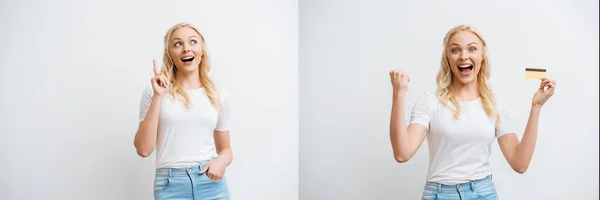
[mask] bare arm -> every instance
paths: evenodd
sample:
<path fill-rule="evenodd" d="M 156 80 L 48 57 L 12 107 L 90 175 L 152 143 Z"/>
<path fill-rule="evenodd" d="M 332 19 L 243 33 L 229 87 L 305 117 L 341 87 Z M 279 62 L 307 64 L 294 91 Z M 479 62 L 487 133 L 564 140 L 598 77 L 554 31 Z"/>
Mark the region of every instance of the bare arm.
<path fill-rule="evenodd" d="M 543 105 L 553 94 L 556 82 L 553 80 L 542 78 L 542 82 L 540 83 L 540 87 L 534 96 L 531 107 L 527 124 L 521 142 L 519 142 L 518 137 L 514 134 L 506 134 L 497 139 L 499 146 L 505 158 L 513 170 L 521 174 L 525 172 L 528 168 L 532 159 L 535 147 L 538 133 L 538 125 L 540 112 Z"/>
<path fill-rule="evenodd" d="M 156 144 L 158 128 L 158 122 L 161 103 L 168 86 L 169 86 L 169 77 L 166 69 L 161 72 L 155 60 L 153 60 L 154 72 L 154 76 L 151 80 L 153 94 L 149 91 L 145 91 L 144 96 L 141 103 L 141 110 L 145 110 L 147 105 L 150 104 L 143 121 L 139 123 L 137 131 L 134 140 L 134 145 L 139 156 L 146 157 L 150 155 L 154 149 Z M 149 99 L 146 99 L 148 94 L 153 96 Z"/>
<path fill-rule="evenodd" d="M 400 163 L 408 162 L 416 152 L 423 142 L 426 137 L 426 127 L 420 124 L 412 124 L 407 127 L 406 125 L 405 112 L 405 92 L 394 90 L 390 124 L 390 138 L 393 150 L 395 160 Z"/>
<path fill-rule="evenodd" d="M 218 157 L 217 159 L 221 160 L 227 167 L 231 164 L 233 157 L 230 145 L 230 131 L 219 131 L 215 130 L 213 135 L 214 135 L 215 144 Z"/>
<path fill-rule="evenodd" d="M 226 168 L 232 163 L 233 157 L 230 142 L 230 129 L 229 131 L 230 111 L 229 100 L 227 93 L 221 90 L 222 104 L 222 109 L 220 114 L 218 118 L 218 121 L 213 132 L 213 136 L 215 144 L 216 152 L 219 156 L 217 158 L 210 161 L 200 172 L 200 174 L 207 172 L 208 178 L 212 180 L 217 181 L 221 180 L 225 174 Z"/>
<path fill-rule="evenodd" d="M 408 161 L 422 144 L 425 138 L 427 129 L 425 126 L 418 124 L 411 124 L 407 129 L 405 115 L 405 96 L 410 78 L 403 70 L 392 70 L 390 73 L 390 77 L 393 88 L 393 98 L 391 115 L 390 120 L 390 136 L 394 157 L 397 162 L 402 163 Z"/>
<path fill-rule="evenodd" d="M 535 149 L 538 131 L 538 125 L 539 117 L 541 106 L 532 106 L 529 117 L 523 136 L 521 143 L 518 138 L 515 134 L 507 134 L 499 138 L 498 141 L 499 146 L 505 158 L 513 170 L 521 174 L 525 172 L 529 166 Z"/>
<path fill-rule="evenodd" d="M 215 159 L 210 161 L 199 173 L 202 174 L 208 171 L 207 175 L 209 179 L 216 181 L 221 180 L 225 173 L 227 167 L 231 164 L 233 157 L 232 152 L 230 146 L 230 130 L 224 131 L 219 131 L 215 130 L 213 134 L 216 148 L 217 155 L 219 156 Z"/>
<path fill-rule="evenodd" d="M 160 105 L 162 101 L 162 97 L 156 95 L 152 97 L 152 102 L 149 109 L 147 114 L 143 121 L 139 123 L 138 131 L 136 133 L 134 141 L 134 145 L 136 149 L 138 155 L 142 157 L 146 157 L 150 155 L 153 151 L 156 145 L 158 125 L 159 111 Z"/>

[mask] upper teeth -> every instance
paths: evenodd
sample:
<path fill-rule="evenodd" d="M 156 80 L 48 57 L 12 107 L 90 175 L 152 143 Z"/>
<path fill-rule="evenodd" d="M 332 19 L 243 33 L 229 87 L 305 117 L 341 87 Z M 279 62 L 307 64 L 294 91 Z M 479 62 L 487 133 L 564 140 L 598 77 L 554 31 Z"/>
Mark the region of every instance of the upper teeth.
<path fill-rule="evenodd" d="M 463 68 L 470 67 L 472 65 L 460 65 L 459 67 Z"/>
<path fill-rule="evenodd" d="M 189 59 L 194 57 L 185 57 L 182 59 Z"/>

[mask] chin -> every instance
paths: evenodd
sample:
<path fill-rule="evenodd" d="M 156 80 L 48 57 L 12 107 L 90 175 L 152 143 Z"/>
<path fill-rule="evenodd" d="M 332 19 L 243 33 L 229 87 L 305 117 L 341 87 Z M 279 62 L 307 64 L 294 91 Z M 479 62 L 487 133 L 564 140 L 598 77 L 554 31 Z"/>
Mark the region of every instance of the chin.
<path fill-rule="evenodd" d="M 466 77 L 457 77 L 458 81 L 463 84 L 469 84 L 475 82 L 477 78 L 476 74 L 472 74 Z"/>
<path fill-rule="evenodd" d="M 464 78 L 460 79 L 459 77 L 459 82 L 462 84 L 468 84 L 474 82 L 474 79 L 472 78 Z"/>
<path fill-rule="evenodd" d="M 196 71 L 199 66 L 200 65 L 194 64 L 181 64 L 183 65 L 179 65 L 183 67 L 181 67 L 181 71 L 189 72 L 193 72 Z"/>

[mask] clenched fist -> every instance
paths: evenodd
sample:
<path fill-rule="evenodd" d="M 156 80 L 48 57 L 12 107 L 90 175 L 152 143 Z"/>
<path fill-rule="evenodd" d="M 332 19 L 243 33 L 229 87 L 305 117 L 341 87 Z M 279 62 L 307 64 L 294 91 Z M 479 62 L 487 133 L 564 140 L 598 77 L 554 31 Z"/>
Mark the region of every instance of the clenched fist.
<path fill-rule="evenodd" d="M 410 81 L 410 77 L 404 72 L 405 71 L 400 69 L 398 70 L 391 70 L 390 73 L 390 77 L 391 81 L 394 91 L 406 92 L 408 88 L 408 82 Z"/>

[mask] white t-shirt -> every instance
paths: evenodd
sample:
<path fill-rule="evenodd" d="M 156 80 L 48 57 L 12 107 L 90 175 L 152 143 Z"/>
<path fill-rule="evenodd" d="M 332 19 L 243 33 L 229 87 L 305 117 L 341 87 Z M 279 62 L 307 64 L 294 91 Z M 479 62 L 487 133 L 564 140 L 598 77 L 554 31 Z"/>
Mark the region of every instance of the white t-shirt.
<path fill-rule="evenodd" d="M 218 155 L 216 151 L 213 134 L 215 130 L 221 131 L 225 131 L 229 130 L 229 115 L 228 94 L 224 91 L 220 89 L 220 99 L 222 104 L 223 112 L 221 116 L 218 116 L 218 110 L 213 107 L 204 89 L 186 90 L 191 100 L 191 108 L 186 108 L 181 96 L 177 101 L 170 94 L 165 94 L 161 103 L 160 108 L 156 149 L 156 168 L 182 168 L 195 165 L 199 165 L 203 162 L 216 158 Z M 143 92 L 140 104 L 140 122 L 144 120 L 152 102 L 153 90 L 151 86 L 147 86 Z"/>
<path fill-rule="evenodd" d="M 461 112 L 459 121 L 453 118 L 453 112 L 441 104 L 434 93 L 426 93 L 419 97 L 413 108 L 409 122 L 424 125 L 428 130 L 427 138 L 429 149 L 429 167 L 427 177 L 427 181 L 450 185 L 454 185 L 483 178 L 491 174 L 489 162 L 489 158 L 491 154 L 491 148 L 494 140 L 508 133 L 517 133 L 510 124 L 511 117 L 506 106 L 497 100 L 497 110 L 501 121 L 498 129 L 495 128 L 495 123 L 493 119 L 487 116 L 480 99 L 460 102 L 461 106 Z M 452 103 L 448 104 L 454 108 Z"/>

